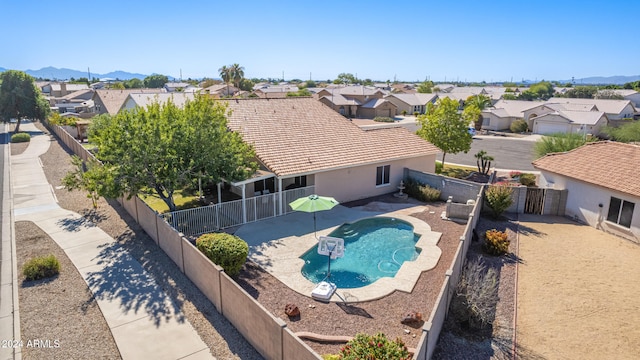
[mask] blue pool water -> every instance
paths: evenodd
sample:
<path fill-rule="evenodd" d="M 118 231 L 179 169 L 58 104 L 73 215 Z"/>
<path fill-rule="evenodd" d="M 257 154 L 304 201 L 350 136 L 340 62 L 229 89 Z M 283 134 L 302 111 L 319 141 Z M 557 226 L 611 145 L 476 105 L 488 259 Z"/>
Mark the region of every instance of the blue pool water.
<path fill-rule="evenodd" d="M 360 220 L 350 224 L 344 224 L 332 231 L 328 236 L 343 238 L 345 246 L 344 257 L 331 260 L 331 274 L 330 281 L 336 284 L 338 288 L 356 288 L 368 285 L 383 277 L 394 277 L 404 261 L 412 261 L 416 259 L 420 251 L 415 246 L 419 236 L 414 234 L 412 225 L 405 221 L 392 218 L 376 217 Z M 327 276 L 328 256 L 317 254 L 317 245 L 300 257 L 305 261 L 301 271 L 306 278 L 315 283 L 322 281 Z"/>

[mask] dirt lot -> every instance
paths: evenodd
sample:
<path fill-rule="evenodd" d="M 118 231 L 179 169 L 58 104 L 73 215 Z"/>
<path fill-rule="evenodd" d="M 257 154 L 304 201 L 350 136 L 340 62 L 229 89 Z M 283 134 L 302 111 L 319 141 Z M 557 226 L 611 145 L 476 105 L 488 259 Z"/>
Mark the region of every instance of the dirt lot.
<path fill-rule="evenodd" d="M 517 332 L 518 353 L 529 355 L 521 358 L 576 359 L 637 359 L 640 352 L 640 279 L 640 246 L 584 225 L 580 225 L 560 217 L 530 217 L 520 217 L 519 257 L 523 260 L 518 269 Z"/>

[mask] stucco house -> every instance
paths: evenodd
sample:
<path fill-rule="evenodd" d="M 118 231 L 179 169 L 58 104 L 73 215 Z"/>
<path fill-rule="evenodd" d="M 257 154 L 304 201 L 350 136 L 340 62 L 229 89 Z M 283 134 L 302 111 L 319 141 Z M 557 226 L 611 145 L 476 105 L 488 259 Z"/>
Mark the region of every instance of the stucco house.
<path fill-rule="evenodd" d="M 620 120 L 626 118 L 632 118 L 636 112 L 636 110 L 631 101 L 627 100 L 597 99 L 562 98 L 553 97 L 546 101 L 550 104 L 560 104 L 564 106 L 568 109 L 567 106 L 584 105 L 593 105 L 600 111 L 604 112 L 609 120 Z"/>
<path fill-rule="evenodd" d="M 528 119 L 526 112 L 529 109 L 543 103 L 539 102 L 514 100 L 498 100 L 493 107 L 483 110 L 481 114 L 483 119 L 482 128 L 483 129 L 495 131 L 509 129 L 512 123 L 517 120 Z M 528 127 L 532 128 L 532 124 Z"/>
<path fill-rule="evenodd" d="M 636 242 L 640 242 L 640 183 L 637 176 L 637 170 L 640 163 L 640 146 L 616 142 L 604 141 L 588 144 L 568 152 L 549 154 L 533 162 L 533 166 L 542 173 L 539 179 L 540 186 L 558 189 L 568 189 L 565 215 L 601 230 L 609 232 Z"/>
<path fill-rule="evenodd" d="M 632 89 L 609 89 L 605 90 L 601 90 L 601 92 L 610 92 L 623 97 L 625 99 L 623 100 L 627 100 L 631 101 L 636 109 L 640 108 L 640 92 L 637 91 Z"/>
<path fill-rule="evenodd" d="M 325 105 L 344 116 L 351 118 L 372 118 L 376 116 L 394 116 L 395 112 L 388 114 L 388 110 L 396 108 L 396 105 L 383 105 L 387 100 L 383 99 L 387 92 L 371 87 L 358 85 L 356 86 L 332 87 L 324 88 L 316 91 L 313 96 Z M 377 112 L 382 115 L 374 115 L 376 108 L 382 109 Z M 364 111 L 362 106 L 366 104 Z M 374 101 L 376 100 L 384 100 L 382 101 Z"/>
<path fill-rule="evenodd" d="M 608 120 L 604 112 L 600 111 L 581 111 L 559 110 L 552 113 L 547 113 L 533 118 L 533 123 L 532 132 L 538 134 L 569 133 L 577 133 L 599 135 L 602 128 L 608 124 Z"/>
<path fill-rule="evenodd" d="M 90 89 L 87 84 L 74 84 L 62 82 L 58 83 L 49 82 L 51 83 L 46 83 L 41 87 L 41 91 L 46 95 L 53 97 L 62 97 L 69 94 L 77 91 Z"/>
<path fill-rule="evenodd" d="M 428 93 L 414 93 L 410 94 L 391 94 L 384 97 L 387 100 L 392 103 L 397 107 L 397 111 L 396 115 L 406 112 L 406 114 L 411 115 L 415 113 L 424 114 L 429 103 L 435 103 L 438 98 L 438 94 Z"/>
<path fill-rule="evenodd" d="M 214 98 L 228 97 L 232 96 L 240 90 L 233 85 L 227 84 L 216 84 L 211 86 L 204 88 L 200 90 L 200 94 L 208 95 Z"/>
<path fill-rule="evenodd" d="M 194 100 L 196 95 L 192 93 L 173 92 L 175 93 L 132 93 L 127 96 L 119 111 L 124 111 L 133 109 L 137 107 L 145 108 L 154 103 L 158 103 L 163 104 L 170 100 L 177 106 L 181 107 L 188 101 Z"/>
<path fill-rule="evenodd" d="M 182 82 L 169 82 L 164 85 L 164 89 L 168 92 L 193 92 L 200 88 L 195 86 L 188 83 Z"/>
<path fill-rule="evenodd" d="M 314 186 L 314 192 L 322 195 L 335 197 L 340 203 L 397 191 L 405 167 L 426 172 L 434 172 L 436 155 L 439 149 L 403 128 L 388 128 L 365 130 L 350 122 L 327 106 L 312 98 L 258 99 L 230 99 L 228 103 L 231 113 L 228 118 L 228 126 L 231 130 L 239 132 L 246 141 L 254 146 L 261 169 L 253 178 L 233 184 L 236 191 L 245 198 L 270 193 L 278 193 L 291 188 Z"/>
<path fill-rule="evenodd" d="M 145 94 L 153 94 L 166 93 L 166 90 L 157 88 L 155 89 L 126 89 L 122 90 L 110 89 L 101 89 L 95 90 L 92 99 L 94 103 L 96 114 L 105 114 L 114 115 L 118 113 L 130 94 L 138 93 Z"/>

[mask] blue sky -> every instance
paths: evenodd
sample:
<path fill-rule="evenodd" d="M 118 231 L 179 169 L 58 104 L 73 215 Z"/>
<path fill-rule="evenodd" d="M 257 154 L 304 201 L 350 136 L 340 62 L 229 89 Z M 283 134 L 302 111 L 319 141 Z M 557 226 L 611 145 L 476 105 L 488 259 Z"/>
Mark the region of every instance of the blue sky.
<path fill-rule="evenodd" d="M 640 3 L 636 0 L 475 1 L 471 0 L 451 1 L 332 1 L 232 1 L 192 0 L 174 1 L 112 0 L 76 1 L 0 0 L 0 67 L 23 70 L 53 66 L 100 73 L 121 70 L 146 74 L 157 73 L 184 78 L 217 77 L 220 66 L 237 63 L 245 67 L 245 77 L 281 78 L 284 71 L 284 79 L 333 79 L 341 72 L 352 73 L 363 79 L 416 81 L 428 78 L 435 81 L 477 81 L 562 80 L 595 76 L 640 75 L 640 47 L 637 43 L 638 28 L 635 18 L 640 11 Z"/>

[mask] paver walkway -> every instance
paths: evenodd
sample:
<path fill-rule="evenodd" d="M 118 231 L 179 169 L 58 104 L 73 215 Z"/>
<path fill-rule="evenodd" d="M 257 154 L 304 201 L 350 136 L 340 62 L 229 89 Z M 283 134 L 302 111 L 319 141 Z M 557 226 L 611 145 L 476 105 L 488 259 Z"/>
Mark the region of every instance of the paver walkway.
<path fill-rule="evenodd" d="M 15 221 L 32 221 L 44 231 L 65 251 L 92 291 L 110 329 L 123 359 L 213 359 L 208 348 L 177 306 L 149 274 L 145 272 L 141 265 L 124 250 L 110 236 L 78 214 L 59 207 L 52 189 L 45 176 L 39 157 L 47 151 L 52 140 L 40 132 L 32 123 L 23 123 L 20 130 L 31 132 L 31 143 L 24 153 L 11 157 L 11 178 L 13 189 Z"/>

